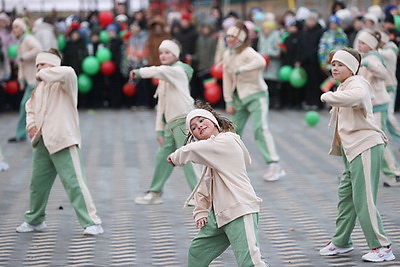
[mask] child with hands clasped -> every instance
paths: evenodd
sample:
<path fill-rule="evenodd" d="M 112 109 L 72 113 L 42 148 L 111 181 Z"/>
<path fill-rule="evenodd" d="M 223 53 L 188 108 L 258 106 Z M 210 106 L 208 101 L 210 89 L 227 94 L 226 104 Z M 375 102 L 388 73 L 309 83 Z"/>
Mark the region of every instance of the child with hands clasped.
<path fill-rule="evenodd" d="M 361 55 L 353 49 L 344 48 L 334 53 L 332 60 L 332 72 L 333 78 L 341 83 L 335 92 L 326 92 L 321 97 L 321 101 L 332 106 L 331 115 L 331 121 L 336 120 L 335 131 L 330 152 L 333 155 L 342 156 L 345 167 L 340 181 L 339 190 L 338 216 L 336 220 L 336 232 L 330 242 L 323 248 L 319 252 L 321 256 L 335 255 L 349 252 L 353 249 L 351 236 L 357 217 L 368 245 L 371 251 L 361 257 L 365 261 L 378 262 L 395 260 L 395 257 L 392 252 L 391 243 L 385 233 L 376 203 L 383 152 L 388 138 L 375 122 L 371 97 L 373 90 L 369 82 L 361 76 L 357 75 L 361 61 Z"/>
<path fill-rule="evenodd" d="M 208 105 L 203 108 L 192 110 L 186 118 L 186 126 L 189 132 L 188 143 L 170 155 L 167 160 L 172 166 L 181 166 L 191 162 L 201 164 L 205 166 L 200 180 L 186 202 L 185 206 L 194 196 L 195 206 L 193 213 L 196 225 L 200 230 L 191 243 L 188 255 L 188 267 L 195 267 L 207 266 L 231 245 L 235 255 L 238 266 L 267 266 L 261 258 L 261 254 L 258 245 L 258 215 L 261 199 L 257 197 L 247 174 L 246 167 L 250 165 L 251 161 L 248 151 L 241 139 L 234 131 L 233 123 L 217 114 Z"/>
<path fill-rule="evenodd" d="M 130 75 L 132 79 L 149 78 L 156 78 L 160 80 L 155 95 L 158 99 L 156 123 L 157 140 L 160 146 L 156 156 L 155 168 L 151 184 L 147 193 L 142 197 L 138 197 L 134 200 L 136 204 L 159 204 L 163 202 L 161 196 L 163 189 L 165 183 L 173 171 L 173 167 L 168 164 L 165 159 L 171 153 L 184 144 L 186 131 L 185 126 L 185 121 L 186 115 L 194 108 L 194 99 L 190 96 L 189 83 L 193 73 L 193 69 L 190 66 L 179 61 L 180 47 L 174 40 L 163 40 L 159 47 L 159 56 L 162 66 L 157 66 L 145 67 L 131 71 Z M 197 182 L 196 174 L 191 163 L 183 167 L 189 187 L 193 189 Z"/>

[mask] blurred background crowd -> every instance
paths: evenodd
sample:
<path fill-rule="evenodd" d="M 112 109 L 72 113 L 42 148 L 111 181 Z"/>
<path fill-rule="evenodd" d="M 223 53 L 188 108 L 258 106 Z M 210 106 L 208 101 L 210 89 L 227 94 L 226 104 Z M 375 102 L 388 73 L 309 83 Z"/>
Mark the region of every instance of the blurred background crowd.
<path fill-rule="evenodd" d="M 78 75 L 79 99 L 79 108 L 95 109 L 100 108 L 154 108 L 157 101 L 153 97 L 157 84 L 157 80 L 144 79 L 129 81 L 128 73 L 131 69 L 160 64 L 158 57 L 158 47 L 162 40 L 173 38 L 179 41 L 182 47 L 181 60 L 193 67 L 195 74 L 191 82 L 191 95 L 196 99 L 204 99 L 216 106 L 223 106 L 222 93 L 221 69 L 218 64 L 226 47 L 225 40 L 225 30 L 234 24 L 237 19 L 243 20 L 249 30 L 253 48 L 266 57 L 267 67 L 264 72 L 264 77 L 269 87 L 271 109 L 283 109 L 316 110 L 324 108 L 319 99 L 321 92 L 334 89 L 335 83 L 330 79 L 328 59 L 330 51 L 346 46 L 353 47 L 358 32 L 365 28 L 378 30 L 384 33 L 398 46 L 400 41 L 400 24 L 399 7 L 396 2 L 372 1 L 371 5 L 358 5 L 353 1 L 319 1 L 324 5 L 329 4 L 329 11 L 322 13 L 318 5 L 309 6 L 303 1 L 281 1 L 279 8 L 269 5 L 264 6 L 262 1 L 257 1 L 253 4 L 242 4 L 250 1 L 231 1 L 239 3 L 226 5 L 228 1 L 209 1 L 211 4 L 197 8 L 194 1 L 148 1 L 145 6 L 132 11 L 127 5 L 127 1 L 116 1 L 112 10 L 88 10 L 67 14 L 55 11 L 47 12 L 31 12 L 27 8 L 22 12 L 15 10 L 5 10 L 0 15 L 0 111 L 17 110 L 23 93 L 19 89 L 16 81 L 18 56 L 16 48 L 17 40 L 11 31 L 11 22 L 18 17 L 23 18 L 28 26 L 28 33 L 33 35 L 41 43 L 43 51 L 56 46 L 62 53 L 64 58 L 63 65 L 72 66 Z M 400 109 L 400 100 L 396 100 L 396 111 Z M 294 78 L 293 69 L 301 69 Z M 400 68 L 396 68 L 399 77 Z"/>

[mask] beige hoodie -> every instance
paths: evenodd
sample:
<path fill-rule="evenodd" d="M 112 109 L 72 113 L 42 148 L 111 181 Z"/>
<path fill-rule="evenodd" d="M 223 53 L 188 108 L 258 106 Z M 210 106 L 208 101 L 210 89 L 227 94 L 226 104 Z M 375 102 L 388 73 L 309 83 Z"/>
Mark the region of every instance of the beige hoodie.
<path fill-rule="evenodd" d="M 328 154 L 340 156 L 342 146 L 347 159 L 350 162 L 361 153 L 375 145 L 387 143 L 387 137 L 380 128 L 376 125 L 373 114 L 370 92 L 372 89 L 370 84 L 362 76 L 356 75 L 347 79 L 339 85 L 338 89 L 334 92 L 330 91 L 321 95 L 321 100 L 332 106 L 331 115 L 331 120 L 335 120 L 336 124 L 331 149 Z"/>
<path fill-rule="evenodd" d="M 236 89 L 240 99 L 243 99 L 253 94 L 266 91 L 268 87 L 263 78 L 263 73 L 266 63 L 264 58 L 251 47 L 247 47 L 242 52 L 238 54 L 231 49 L 227 49 L 224 54 L 223 61 L 223 93 L 225 102 L 229 104 L 233 99 L 233 94 Z"/>
<path fill-rule="evenodd" d="M 205 166 L 200 180 L 185 204 L 194 196 L 196 205 L 193 212 L 195 221 L 208 216 L 210 210 L 213 209 L 215 214 L 218 227 L 221 227 L 235 219 L 244 215 L 259 212 L 259 208 L 261 199 L 257 197 L 247 174 L 246 167 L 250 165 L 251 161 L 248 151 L 238 134 L 228 132 L 221 133 L 206 140 L 203 140 L 188 144 L 180 148 L 170 155 L 172 162 L 179 167 L 191 161 Z"/>
<path fill-rule="evenodd" d="M 28 85 L 33 85 L 36 81 L 35 75 L 37 71 L 35 62 L 37 54 L 42 51 L 41 45 L 37 39 L 32 35 L 25 33 L 20 39 L 18 43 L 18 50 L 17 48 L 18 57 L 22 59 L 18 61 L 18 81 L 26 81 Z"/>
<path fill-rule="evenodd" d="M 388 73 L 385 66 L 382 62 L 381 58 L 382 56 L 375 51 L 363 55 L 361 65 L 358 74 L 362 76 L 370 83 L 373 90 L 372 101 L 373 106 L 388 104 L 390 100 L 390 97 L 386 89 L 385 80 L 387 79 Z"/>
<path fill-rule="evenodd" d="M 50 154 L 53 154 L 63 149 L 73 145 L 80 145 L 81 139 L 79 124 L 79 118 L 77 108 L 77 77 L 73 68 L 64 66 L 41 69 L 36 75 L 43 81 L 38 83 L 26 105 L 27 117 L 27 131 L 36 126 L 41 133 L 44 143 Z"/>
<path fill-rule="evenodd" d="M 189 83 L 189 76 L 184 69 L 185 65 L 178 62 L 171 66 L 167 65 L 145 67 L 135 71 L 137 75 L 142 78 L 156 78 L 160 80 L 155 96 L 158 97 L 157 113 L 156 120 L 156 131 L 160 132 L 164 131 L 165 123 L 177 118 L 181 115 L 183 119 L 194 107 L 194 99 L 190 96 Z"/>

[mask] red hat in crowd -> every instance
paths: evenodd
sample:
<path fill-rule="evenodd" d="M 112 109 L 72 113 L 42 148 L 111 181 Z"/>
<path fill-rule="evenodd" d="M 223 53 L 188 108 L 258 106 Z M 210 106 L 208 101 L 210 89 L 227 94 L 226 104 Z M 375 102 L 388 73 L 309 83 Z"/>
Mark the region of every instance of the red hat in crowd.
<path fill-rule="evenodd" d="M 181 18 L 182 20 L 186 20 L 190 22 L 191 22 L 191 17 L 190 13 L 183 13 Z"/>

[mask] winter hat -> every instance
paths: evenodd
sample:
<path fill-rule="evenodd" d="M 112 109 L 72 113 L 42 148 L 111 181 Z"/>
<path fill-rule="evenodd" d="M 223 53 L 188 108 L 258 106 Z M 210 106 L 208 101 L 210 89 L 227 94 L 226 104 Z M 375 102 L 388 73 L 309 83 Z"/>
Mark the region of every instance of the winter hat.
<path fill-rule="evenodd" d="M 371 13 L 366 13 L 363 17 L 364 20 L 369 20 L 373 22 L 375 26 L 378 25 L 378 18 L 375 14 Z"/>
<path fill-rule="evenodd" d="M 348 52 L 344 50 L 340 50 L 336 52 L 335 53 L 331 61 L 332 62 L 337 61 L 345 65 L 350 69 L 353 74 L 354 75 L 355 75 L 359 67 L 359 63 L 357 59 L 351 54 Z"/>
<path fill-rule="evenodd" d="M 367 31 L 362 31 L 359 33 L 358 40 L 359 40 L 363 42 L 368 45 L 371 49 L 376 49 L 379 43 L 376 37 Z"/>
<path fill-rule="evenodd" d="M 165 40 L 163 41 L 162 41 L 159 47 L 159 49 L 166 49 L 170 51 L 176 58 L 179 58 L 180 53 L 180 49 L 178 45 L 178 44 L 171 40 Z"/>
<path fill-rule="evenodd" d="M 190 22 L 191 22 L 191 17 L 190 13 L 183 13 L 181 17 L 182 20 L 186 20 Z"/>
<path fill-rule="evenodd" d="M 262 26 L 264 27 L 262 28 L 268 28 L 266 29 L 274 30 L 276 29 L 276 25 L 275 21 L 265 21 Z"/>
<path fill-rule="evenodd" d="M 20 18 L 16 18 L 13 22 L 13 25 L 17 25 L 19 27 L 25 32 L 27 30 L 27 26 L 24 20 Z"/>
<path fill-rule="evenodd" d="M 247 37 L 246 33 L 242 30 L 235 26 L 231 26 L 228 30 L 226 34 L 228 36 L 233 36 L 237 38 L 240 42 L 244 42 L 245 41 Z"/>
<path fill-rule="evenodd" d="M 193 133 L 190 126 L 190 124 L 191 120 L 196 117 L 202 117 L 206 118 L 210 120 L 215 124 L 219 131 L 220 130 L 221 130 L 217 120 L 213 114 L 211 112 L 204 109 L 195 109 L 193 110 L 187 114 L 186 119 L 186 128 L 192 135 Z"/>
<path fill-rule="evenodd" d="M 36 66 L 39 64 L 48 64 L 54 66 L 60 66 L 61 64 L 61 58 L 58 56 L 49 52 L 40 52 L 36 57 Z"/>
<path fill-rule="evenodd" d="M 236 20 L 236 19 L 232 17 L 229 17 L 225 19 L 222 24 L 223 29 L 228 29 L 235 24 Z"/>
<path fill-rule="evenodd" d="M 0 12 L 0 20 L 6 21 L 5 22 L 8 27 L 10 24 L 10 19 L 8 15 L 6 13 L 2 12 L 1 14 Z"/>
<path fill-rule="evenodd" d="M 338 16 L 336 15 L 331 15 L 329 18 L 329 23 L 334 23 L 338 25 L 340 25 L 340 20 Z"/>
<path fill-rule="evenodd" d="M 350 10 L 348 9 L 339 9 L 335 14 L 339 19 L 341 21 L 345 24 L 347 25 L 351 25 L 352 23 L 352 14 Z"/>
<path fill-rule="evenodd" d="M 116 25 L 114 24 L 109 24 L 106 28 L 107 31 L 111 31 L 112 32 L 117 33 L 118 30 Z"/>

